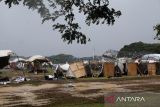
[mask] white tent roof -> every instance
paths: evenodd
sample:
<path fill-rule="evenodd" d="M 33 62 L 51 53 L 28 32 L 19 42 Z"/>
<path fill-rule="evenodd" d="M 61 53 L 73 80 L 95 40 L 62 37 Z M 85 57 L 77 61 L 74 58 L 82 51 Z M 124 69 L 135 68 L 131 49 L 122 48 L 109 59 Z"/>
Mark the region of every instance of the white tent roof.
<path fill-rule="evenodd" d="M 12 55 L 14 53 L 10 50 L 0 50 L 0 57 Z"/>
<path fill-rule="evenodd" d="M 141 57 L 144 58 L 151 58 L 149 57 L 153 58 L 151 57 L 155 58 L 160 59 L 160 54 L 147 54 Z"/>
<path fill-rule="evenodd" d="M 14 62 L 23 61 L 27 61 L 25 59 L 21 58 L 16 58 L 13 60 L 9 62 Z"/>
<path fill-rule="evenodd" d="M 72 71 L 71 72 L 70 66 L 67 62 L 66 64 L 59 65 L 61 69 L 66 70 L 64 71 L 68 71 L 66 73 L 66 77 L 75 77 L 75 76 Z"/>
<path fill-rule="evenodd" d="M 60 65 L 60 66 L 62 69 L 67 71 L 67 69 L 68 71 L 70 66 L 67 62 L 66 64 Z"/>
<path fill-rule="evenodd" d="M 141 57 L 143 58 L 140 59 L 145 60 L 149 60 L 160 61 L 160 54 L 147 54 Z"/>
<path fill-rule="evenodd" d="M 26 61 L 32 62 L 36 60 L 43 60 L 47 61 L 49 60 L 45 57 L 40 55 L 35 55 L 31 57 Z"/>

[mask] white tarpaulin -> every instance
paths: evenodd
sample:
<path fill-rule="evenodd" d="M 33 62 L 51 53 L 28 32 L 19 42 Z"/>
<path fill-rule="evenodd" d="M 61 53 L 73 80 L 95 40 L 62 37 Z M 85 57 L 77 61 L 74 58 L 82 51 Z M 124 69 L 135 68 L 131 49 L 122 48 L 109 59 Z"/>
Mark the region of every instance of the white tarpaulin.
<path fill-rule="evenodd" d="M 62 68 L 62 69 L 67 71 L 68 70 L 70 65 L 67 63 L 59 66 Z"/>
<path fill-rule="evenodd" d="M 25 62 L 26 60 L 22 58 L 15 58 L 14 60 L 10 61 L 10 63 L 15 62 L 15 63 L 18 62 Z"/>
<path fill-rule="evenodd" d="M 65 72 L 66 70 L 66 77 L 75 77 L 75 76 L 71 70 L 70 71 L 70 66 L 67 62 L 66 64 L 60 65 L 60 68 L 64 70 Z"/>
<path fill-rule="evenodd" d="M 58 66 L 61 68 L 64 72 L 65 70 L 64 74 L 65 72 L 66 77 L 73 78 L 78 78 L 86 76 L 86 74 L 84 66 L 82 62 L 78 62 L 76 63 L 68 64 L 68 63 L 61 65 Z M 56 69 L 58 69 L 57 67 Z"/>
<path fill-rule="evenodd" d="M 39 55 L 35 55 L 31 57 L 26 61 L 32 62 L 36 60 L 49 61 L 46 57 Z"/>
<path fill-rule="evenodd" d="M 148 54 L 143 56 L 142 55 L 142 60 L 160 60 L 160 54 Z"/>
<path fill-rule="evenodd" d="M 160 60 L 160 54 L 147 54 L 143 56 L 142 55 L 141 62 L 145 62 L 152 63 L 159 62 Z"/>
<path fill-rule="evenodd" d="M 13 54 L 14 53 L 10 50 L 0 50 L 0 57 L 8 56 Z"/>

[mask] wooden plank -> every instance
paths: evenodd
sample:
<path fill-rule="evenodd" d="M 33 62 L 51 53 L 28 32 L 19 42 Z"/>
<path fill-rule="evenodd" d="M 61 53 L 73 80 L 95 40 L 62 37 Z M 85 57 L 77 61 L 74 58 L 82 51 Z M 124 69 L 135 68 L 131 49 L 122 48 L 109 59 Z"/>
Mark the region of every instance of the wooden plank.
<path fill-rule="evenodd" d="M 154 76 L 155 74 L 156 76 L 156 63 L 148 63 L 147 68 L 148 66 L 148 75 Z"/>
<path fill-rule="evenodd" d="M 137 73 L 138 67 L 137 63 L 129 63 L 127 64 L 128 70 L 128 76 L 137 76 Z"/>
<path fill-rule="evenodd" d="M 103 67 L 104 66 L 103 72 L 104 76 L 105 77 L 114 77 L 114 71 L 115 71 L 114 67 L 114 63 L 104 63 Z"/>
<path fill-rule="evenodd" d="M 86 76 L 86 74 L 84 66 L 82 62 L 78 62 L 76 63 L 70 64 L 70 68 L 72 72 L 73 72 L 77 79 L 78 78 Z"/>

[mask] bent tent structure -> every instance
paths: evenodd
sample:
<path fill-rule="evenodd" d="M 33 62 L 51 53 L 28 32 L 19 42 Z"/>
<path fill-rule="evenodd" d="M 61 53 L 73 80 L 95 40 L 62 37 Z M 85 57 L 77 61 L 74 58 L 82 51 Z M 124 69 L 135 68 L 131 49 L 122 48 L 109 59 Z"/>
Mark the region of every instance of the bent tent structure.
<path fill-rule="evenodd" d="M 71 70 L 70 71 L 70 66 L 67 62 L 66 64 L 58 65 L 57 69 L 56 70 L 57 75 L 60 76 L 64 76 L 68 78 L 75 78 L 75 76 Z"/>
<path fill-rule="evenodd" d="M 49 62 L 49 61 L 46 57 L 39 55 L 35 55 L 31 57 L 27 60 L 25 61 L 32 62 L 38 61 L 41 62 Z"/>
<path fill-rule="evenodd" d="M 10 63 L 15 62 L 13 63 L 22 62 L 26 62 L 26 60 L 22 58 L 15 58 L 14 60 L 10 61 Z"/>
<path fill-rule="evenodd" d="M 77 63 L 73 63 L 69 65 L 68 63 L 60 65 L 59 64 L 56 70 L 57 75 L 60 76 L 58 75 L 64 76 L 68 78 L 76 78 L 85 77 L 86 75 L 85 68 L 82 62 L 75 62 Z"/>
<path fill-rule="evenodd" d="M 24 69 L 25 68 L 26 60 L 22 58 L 16 58 L 11 61 L 10 62 L 10 67 L 13 69 Z"/>
<path fill-rule="evenodd" d="M 90 66 L 91 72 L 93 77 L 99 77 L 103 76 L 103 63 L 101 62 L 96 61 L 92 61 L 90 62 Z"/>
<path fill-rule="evenodd" d="M 31 71 L 34 71 L 36 74 L 38 70 L 43 71 L 45 70 L 39 69 L 42 65 L 42 63 L 46 62 L 50 62 L 49 61 L 46 57 L 39 55 L 35 55 L 26 60 L 29 64 L 30 66 Z"/>
<path fill-rule="evenodd" d="M 10 50 L 0 50 L 0 69 L 2 69 L 6 66 L 9 65 L 9 60 L 11 54 L 12 56 L 13 52 Z"/>

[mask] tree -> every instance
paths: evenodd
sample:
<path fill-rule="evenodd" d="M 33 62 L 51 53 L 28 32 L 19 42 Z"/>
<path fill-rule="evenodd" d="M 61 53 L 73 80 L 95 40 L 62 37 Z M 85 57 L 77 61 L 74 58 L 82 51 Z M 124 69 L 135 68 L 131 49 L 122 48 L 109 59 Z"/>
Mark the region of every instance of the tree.
<path fill-rule="evenodd" d="M 158 43 L 151 43 L 153 44 L 149 43 L 144 43 L 140 41 L 141 42 L 135 42 L 128 45 L 126 45 L 122 48 L 120 50 L 118 54 L 118 57 L 125 57 L 123 56 L 127 57 L 131 57 L 135 58 L 140 57 L 143 55 L 147 54 L 160 53 L 160 44 Z"/>
<path fill-rule="evenodd" d="M 121 12 L 109 7 L 109 1 L 107 0 L 0 0 L 0 2 L 4 1 L 11 9 L 12 5 L 19 5 L 21 1 L 25 7 L 26 5 L 29 9 L 36 10 L 37 10 L 40 15 L 43 19 L 42 18 L 42 23 L 43 23 L 48 20 L 51 20 L 53 23 L 53 27 L 54 31 L 56 28 L 61 34 L 61 38 L 70 45 L 73 41 L 77 41 L 77 43 L 86 44 L 87 41 L 90 41 L 90 38 L 87 38 L 86 35 L 81 32 L 80 31 L 81 27 L 80 29 L 79 22 L 78 24 L 75 20 L 75 11 L 76 9 L 81 13 L 86 16 L 85 23 L 89 26 L 92 24 L 97 24 L 95 25 L 102 24 L 113 25 L 115 21 L 115 17 L 119 17 L 121 14 Z M 62 17 L 66 20 L 65 21 L 64 23 L 59 23 L 58 24 L 57 19 L 61 17 Z M 49 6 L 46 5 L 49 4 Z"/>
<path fill-rule="evenodd" d="M 156 39 L 160 40 L 160 24 L 156 24 L 158 25 L 154 26 L 154 30 L 157 32 L 155 38 Z"/>

